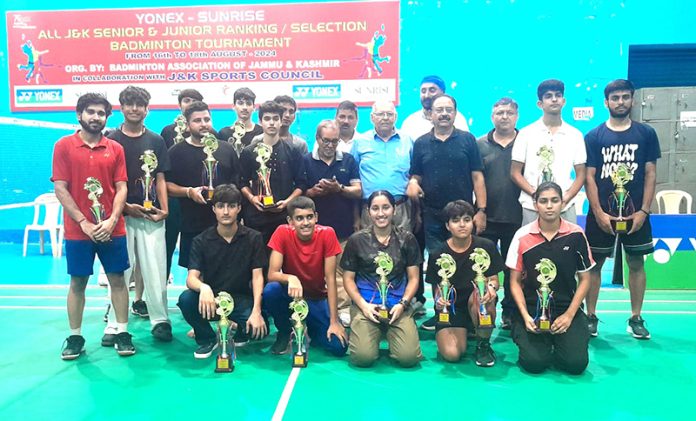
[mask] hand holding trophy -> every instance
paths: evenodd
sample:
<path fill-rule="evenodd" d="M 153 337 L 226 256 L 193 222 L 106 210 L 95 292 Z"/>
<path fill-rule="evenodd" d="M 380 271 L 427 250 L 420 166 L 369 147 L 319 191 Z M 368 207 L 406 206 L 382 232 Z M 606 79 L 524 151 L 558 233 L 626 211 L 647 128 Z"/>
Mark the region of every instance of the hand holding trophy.
<path fill-rule="evenodd" d="M 542 258 L 535 266 L 535 268 L 539 273 L 536 280 L 540 283 L 540 287 L 537 291 L 538 296 L 537 315 L 535 321 L 540 331 L 545 332 L 549 331 L 552 322 L 549 303 L 553 293 L 549 286 L 554 280 L 557 274 L 556 266 L 549 258 Z"/>
<path fill-rule="evenodd" d="M 246 127 L 244 123 L 240 121 L 236 121 L 232 127 L 233 134 L 231 140 L 238 157 L 240 156 L 242 151 L 245 146 L 242 141 L 242 140 L 246 134 Z"/>
<path fill-rule="evenodd" d="M 97 178 L 93 177 L 88 177 L 84 186 L 84 188 L 88 193 L 88 198 L 92 201 L 91 210 L 92 215 L 96 224 L 100 223 L 104 220 L 105 216 L 103 205 L 99 201 L 100 196 L 103 194 L 103 189 L 101 183 Z"/>
<path fill-rule="evenodd" d="M 387 278 L 393 269 L 393 260 L 386 252 L 380 251 L 375 258 L 374 261 L 377 266 L 376 271 L 379 277 L 377 285 L 381 301 L 378 311 L 380 321 L 384 323 L 389 323 L 389 313 L 387 305 L 388 295 L 388 290 L 391 286 L 391 285 Z"/>
<path fill-rule="evenodd" d="M 615 233 L 620 234 L 624 234 L 629 231 L 628 221 L 624 218 L 634 211 L 632 202 L 629 193 L 624 186 L 633 179 L 633 173 L 630 168 L 626 163 L 619 163 L 616 168 L 611 174 L 611 179 L 615 189 L 610 199 L 610 212 L 619 219 L 611 221 Z"/>
<path fill-rule="evenodd" d="M 204 153 L 206 154 L 206 159 L 203 161 L 205 170 L 204 179 L 207 185 L 206 189 L 207 193 L 206 197 L 208 201 L 212 200 L 214 191 L 214 180 L 216 176 L 218 162 L 213 155 L 218 148 L 218 139 L 212 133 L 208 133 L 203 136 L 202 141 Z"/>
<path fill-rule="evenodd" d="M 144 197 L 143 206 L 147 212 L 153 209 L 153 197 L 157 194 L 153 191 L 154 182 L 153 173 L 158 165 L 158 160 L 153 150 L 145 150 L 143 154 L 139 157 L 142 163 L 141 168 L 144 174 L 140 181 L 143 189 Z"/>
<path fill-rule="evenodd" d="M 180 114 L 175 118 L 174 123 L 174 128 L 176 135 L 174 139 L 174 143 L 176 144 L 180 143 L 185 140 L 184 134 L 187 128 L 187 122 L 184 116 Z"/>
<path fill-rule="evenodd" d="M 309 310 L 307 302 L 301 298 L 294 298 L 290 304 L 292 327 L 296 350 L 293 354 L 293 367 L 307 367 L 306 329 L 304 321 L 308 314 Z"/>
<path fill-rule="evenodd" d="M 450 254 L 442 253 L 436 261 L 437 266 L 440 268 L 437 272 L 441 279 L 439 284 L 442 300 L 446 302 L 442 310 L 439 314 L 438 321 L 441 325 L 450 325 L 450 315 L 447 307 L 447 303 L 452 301 L 456 293 L 449 280 L 453 276 L 456 271 L 456 262 Z"/>
<path fill-rule="evenodd" d="M 553 176 L 552 167 L 555 157 L 553 149 L 551 146 L 544 145 L 538 150 L 537 155 L 540 159 L 540 164 L 541 175 L 539 180 L 538 185 L 540 185 L 545 182 L 555 181 Z"/>
<path fill-rule="evenodd" d="M 234 308 L 234 303 L 233 299 L 229 293 L 221 291 L 215 299 L 217 307 L 216 312 L 220 317 L 218 324 L 218 332 L 221 349 L 220 353 L 217 358 L 215 372 L 232 372 L 234 369 L 234 359 L 235 355 L 234 348 L 234 344 L 232 341 L 232 352 L 228 351 L 229 342 L 228 337 L 230 323 L 228 318 Z"/>
<path fill-rule="evenodd" d="M 256 160 L 259 164 L 259 167 L 257 171 L 258 179 L 258 195 L 260 198 L 261 203 L 264 208 L 271 208 L 276 206 L 270 184 L 271 169 L 266 165 L 271 158 L 272 152 L 272 148 L 261 141 L 254 150 L 257 155 Z"/>
<path fill-rule="evenodd" d="M 473 282 L 474 286 L 478 293 L 477 296 L 479 303 L 479 321 L 478 328 L 492 328 L 493 324 L 491 316 L 487 311 L 483 302 L 486 292 L 486 287 L 487 279 L 484 273 L 487 271 L 490 266 L 491 261 L 490 256 L 483 248 L 475 248 L 469 257 L 473 262 L 472 269 L 476 274 Z"/>

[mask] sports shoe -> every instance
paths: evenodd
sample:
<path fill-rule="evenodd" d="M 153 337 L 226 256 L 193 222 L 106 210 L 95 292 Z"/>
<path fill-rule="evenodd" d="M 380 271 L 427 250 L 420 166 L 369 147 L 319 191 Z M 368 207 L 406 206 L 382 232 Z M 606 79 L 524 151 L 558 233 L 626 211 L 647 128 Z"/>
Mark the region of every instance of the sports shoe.
<path fill-rule="evenodd" d="M 235 347 L 242 347 L 246 345 L 249 341 L 249 336 L 246 331 L 246 328 L 238 328 L 235 333 L 232 339 L 234 343 Z"/>
<path fill-rule="evenodd" d="M 413 312 L 413 316 L 414 318 L 418 318 L 426 315 L 426 310 L 423 303 L 419 301 L 418 301 L 415 297 L 411 299 L 411 307 Z"/>
<path fill-rule="evenodd" d="M 338 316 L 340 322 L 344 328 L 346 328 L 350 327 L 351 319 L 350 314 L 347 312 L 339 312 Z"/>
<path fill-rule="evenodd" d="M 143 318 L 148 318 L 149 316 L 148 310 L 145 301 L 141 300 L 137 300 L 132 303 L 131 313 L 135 315 L 137 315 Z"/>
<path fill-rule="evenodd" d="M 435 315 L 421 324 L 420 328 L 427 331 L 435 331 L 437 322 L 438 322 L 438 317 L 439 316 Z"/>
<path fill-rule="evenodd" d="M 172 333 L 172 328 L 170 324 L 166 322 L 160 322 L 155 325 L 151 331 L 152 336 L 161 341 L 166 342 L 171 342 L 173 338 Z"/>
<path fill-rule="evenodd" d="M 121 332 L 116 335 L 114 346 L 117 352 L 121 356 L 130 356 L 135 354 L 136 350 L 132 342 L 132 335 L 127 332 Z"/>
<path fill-rule="evenodd" d="M 587 315 L 588 319 L 588 326 L 589 332 L 592 337 L 597 337 L 598 335 L 598 326 L 599 320 L 595 314 Z"/>
<path fill-rule="evenodd" d="M 218 348 L 218 344 L 217 339 L 208 343 L 199 346 L 194 353 L 194 358 L 199 359 L 204 359 L 210 357 L 214 350 Z"/>
<path fill-rule="evenodd" d="M 78 358 L 84 350 L 85 339 L 80 335 L 70 335 L 64 342 L 61 357 L 64 360 L 73 360 Z"/>
<path fill-rule="evenodd" d="M 289 332 L 285 333 L 278 332 L 274 343 L 271 347 L 271 353 L 278 355 L 283 355 L 289 353 L 291 350 L 291 338 Z"/>
<path fill-rule="evenodd" d="M 631 317 L 628 321 L 627 332 L 631 334 L 634 338 L 641 339 L 650 339 L 650 334 L 648 330 L 644 326 L 645 321 L 640 315 Z"/>
<path fill-rule="evenodd" d="M 482 339 L 478 342 L 475 354 L 476 365 L 483 367 L 490 367 L 494 365 L 496 361 L 495 354 L 490 345 L 489 339 Z"/>
<path fill-rule="evenodd" d="M 116 338 L 116 334 L 110 333 L 105 333 L 102 338 L 101 341 L 101 346 L 106 347 L 114 347 L 115 342 Z"/>

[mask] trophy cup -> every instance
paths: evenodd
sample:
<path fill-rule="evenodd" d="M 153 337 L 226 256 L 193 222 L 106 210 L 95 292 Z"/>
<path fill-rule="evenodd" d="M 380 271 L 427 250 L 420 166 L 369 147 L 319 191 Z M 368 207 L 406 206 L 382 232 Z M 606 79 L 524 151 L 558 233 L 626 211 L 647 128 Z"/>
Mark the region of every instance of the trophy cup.
<path fill-rule="evenodd" d="M 633 204 L 628 191 L 626 190 L 625 185 L 633 179 L 633 173 L 630 168 L 626 163 L 619 163 L 610 176 L 615 189 L 610 199 L 610 212 L 617 216 L 619 220 L 612 220 L 612 226 L 616 234 L 625 234 L 629 229 L 628 225 L 629 221 L 624 219 L 624 217 L 634 212 Z"/>
<path fill-rule="evenodd" d="M 306 329 L 304 321 L 307 316 L 309 311 L 307 302 L 301 298 L 295 298 L 289 305 L 290 310 L 292 311 L 291 316 L 293 334 L 296 350 L 293 355 L 292 367 L 306 367 L 307 365 Z"/>
<path fill-rule="evenodd" d="M 393 260 L 386 252 L 380 251 L 375 258 L 374 261 L 377 266 L 376 273 L 380 276 L 377 285 L 381 301 L 381 304 L 378 309 L 380 321 L 384 323 L 389 322 L 389 314 L 387 306 L 388 294 L 388 290 L 391 286 L 391 285 L 387 278 L 393 269 Z"/>
<path fill-rule="evenodd" d="M 212 133 L 208 133 L 203 136 L 202 141 L 204 153 L 206 154 L 206 158 L 203 162 L 204 166 L 204 179 L 207 183 L 206 192 L 207 192 L 206 197 L 208 201 L 212 200 L 214 191 L 214 187 L 213 183 L 216 175 L 218 161 L 214 158 L 213 154 L 219 148 L 218 139 Z"/>
<path fill-rule="evenodd" d="M 141 169 L 143 170 L 144 174 L 140 181 L 144 192 L 144 199 L 143 206 L 147 211 L 151 211 L 153 207 L 153 198 L 155 194 L 153 191 L 153 173 L 158 165 L 158 160 L 153 150 L 145 150 L 143 154 L 139 157 L 142 164 Z"/>
<path fill-rule="evenodd" d="M 542 258 L 535 266 L 535 268 L 539 273 L 536 280 L 540 283 L 540 287 L 537 291 L 538 296 L 537 315 L 535 322 L 539 330 L 543 332 L 547 332 L 550 330 L 551 320 L 550 308 L 549 304 L 552 297 L 553 293 L 549 286 L 555 278 L 557 273 L 555 264 L 548 258 Z"/>
<path fill-rule="evenodd" d="M 449 280 L 453 276 L 456 271 L 456 263 L 450 254 L 442 253 L 436 261 L 437 266 L 440 268 L 437 273 L 441 278 L 439 285 L 442 299 L 446 301 L 450 301 L 456 293 Z M 442 325 L 450 325 L 450 316 L 446 303 L 438 317 L 438 322 Z"/>
<path fill-rule="evenodd" d="M 174 128 L 176 135 L 174 139 L 174 143 L 177 144 L 185 140 L 184 135 L 186 131 L 187 127 L 187 122 L 184 116 L 180 114 L 175 118 L 174 123 Z"/>
<path fill-rule="evenodd" d="M 232 136 L 228 141 L 232 140 L 231 144 L 232 143 L 238 157 L 240 156 L 242 151 L 245 146 L 242 140 L 246 133 L 246 129 L 245 124 L 240 121 L 236 121 L 232 127 L 233 132 Z"/>
<path fill-rule="evenodd" d="M 88 191 L 88 197 L 92 202 L 90 209 L 96 225 L 97 224 L 101 223 L 105 217 L 103 205 L 99 201 L 100 196 L 103 194 L 103 189 L 100 181 L 96 178 L 92 177 L 88 177 L 84 186 L 84 190 Z"/>
<path fill-rule="evenodd" d="M 553 173 L 551 168 L 554 161 L 555 155 L 552 147 L 545 145 L 538 150 L 537 155 L 540 159 L 540 165 L 541 175 L 539 179 L 538 186 L 545 182 L 554 181 Z"/>
<path fill-rule="evenodd" d="M 221 350 L 217 358 L 215 372 L 232 372 L 234 369 L 234 344 L 232 341 L 231 352 L 228 351 L 229 342 L 228 337 L 230 323 L 228 317 L 232 312 L 234 308 L 234 303 L 233 299 L 229 293 L 223 291 L 219 293 L 215 300 L 217 307 L 216 312 L 220 317 L 218 324 L 218 333 Z M 239 328 L 244 328 L 240 326 Z"/>
<path fill-rule="evenodd" d="M 258 188 L 258 195 L 264 208 L 271 208 L 276 206 L 271 189 L 270 182 L 271 169 L 266 165 L 271 158 L 272 148 L 261 141 L 254 150 L 257 155 L 256 160 L 259 164 L 259 167 L 257 171 L 259 185 Z"/>
<path fill-rule="evenodd" d="M 479 306 L 478 317 L 479 321 L 478 328 L 492 328 L 493 326 L 491 315 L 487 311 L 483 302 L 483 299 L 486 293 L 486 285 L 487 279 L 484 274 L 490 266 L 491 261 L 488 253 L 483 248 L 475 248 L 469 257 L 473 262 L 472 269 L 476 274 L 473 281 L 474 287 L 478 293 L 477 297 L 479 302 Z"/>

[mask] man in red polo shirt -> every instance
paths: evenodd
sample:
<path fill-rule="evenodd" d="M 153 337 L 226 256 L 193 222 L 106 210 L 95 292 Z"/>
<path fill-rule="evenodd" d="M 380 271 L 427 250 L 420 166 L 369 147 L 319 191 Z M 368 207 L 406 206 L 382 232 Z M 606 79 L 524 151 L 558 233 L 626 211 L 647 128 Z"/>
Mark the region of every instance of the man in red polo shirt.
<path fill-rule="evenodd" d="M 124 220 L 122 214 L 127 193 L 127 177 L 124 150 L 118 143 L 103 136 L 102 131 L 113 108 L 106 98 L 98 94 L 88 93 L 78 99 L 76 110 L 81 129 L 72 135 L 61 138 L 55 145 L 53 159 L 53 180 L 56 194 L 68 216 L 65 220 L 66 256 L 71 281 L 67 301 L 68 314 L 71 333 L 65 342 L 61 357 L 65 360 L 77 359 L 84 350 L 85 341 L 81 334 L 82 319 L 85 302 L 85 290 L 89 277 L 93 273 L 94 257 L 98 255 L 106 273 L 111 289 L 111 300 L 116 313 L 117 333 L 114 346 L 120 356 L 134 355 L 135 351 L 131 337 L 127 330 L 128 318 L 128 290 L 122 273 L 129 267 Z M 100 211 L 94 211 L 93 203 L 85 189 L 85 183 L 90 176 L 101 182 L 102 193 L 99 197 Z"/>
<path fill-rule="evenodd" d="M 291 331 L 289 305 L 293 298 L 303 298 L 307 301 L 309 312 L 306 320 L 308 333 L 311 340 L 336 356 L 343 356 L 347 350 L 347 337 L 345 331 L 338 318 L 336 280 L 336 256 L 341 253 L 341 248 L 333 228 L 317 225 L 317 215 L 314 202 L 306 196 L 300 196 L 287 203 L 287 225 L 281 225 L 274 232 L 268 244 L 271 249 L 268 276 L 269 282 L 263 290 L 263 306 L 272 317 L 278 331 L 276 340 L 270 351 L 275 354 L 284 354 L 290 351 Z"/>

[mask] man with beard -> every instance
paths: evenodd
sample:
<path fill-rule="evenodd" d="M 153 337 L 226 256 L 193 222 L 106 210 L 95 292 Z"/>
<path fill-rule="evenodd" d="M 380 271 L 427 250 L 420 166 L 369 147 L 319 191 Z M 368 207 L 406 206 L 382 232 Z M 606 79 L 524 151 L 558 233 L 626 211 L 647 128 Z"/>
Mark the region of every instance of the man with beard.
<path fill-rule="evenodd" d="M 401 131 L 409 136 L 415 141 L 420 137 L 433 129 L 433 125 L 430 113 L 433 99 L 437 96 L 445 93 L 446 89 L 445 82 L 438 76 L 434 75 L 424 76 L 421 82 L 420 89 L 420 98 L 422 109 L 413 113 L 406 118 L 402 124 Z M 466 120 L 460 112 L 457 112 L 454 124 L 458 129 L 465 131 L 469 130 Z"/>
<path fill-rule="evenodd" d="M 168 194 L 179 199 L 181 210 L 181 234 L 179 258 L 179 265 L 188 269 L 188 263 L 191 244 L 194 237 L 210 227 L 216 224 L 215 216 L 209 203 L 203 195 L 208 193 L 208 187 L 203 184 L 203 175 L 207 173 L 203 163 L 207 156 L 204 151 L 203 137 L 212 133 L 212 121 L 208 105 L 200 101 L 196 101 L 186 108 L 184 114 L 190 136 L 183 142 L 177 144 L 168 150 L 171 167 L 166 175 Z M 213 175 L 205 175 L 213 177 L 213 187 L 222 184 L 238 184 L 239 173 L 237 156 L 233 146 L 221 140 L 212 156 L 217 162 Z"/>
<path fill-rule="evenodd" d="M 344 101 L 338 104 L 336 112 L 335 120 L 339 130 L 339 138 L 340 140 L 336 150 L 345 153 L 350 153 L 352 148 L 354 138 L 359 134 L 355 131 L 358 123 L 358 114 L 357 107 L 352 101 Z"/>
<path fill-rule="evenodd" d="M 133 268 L 139 267 L 142 279 L 136 279 L 136 289 L 132 312 L 136 314 L 148 314 L 152 328 L 151 334 L 157 339 L 168 342 L 172 340 L 171 323 L 168 317 L 167 304 L 167 287 L 165 233 L 165 219 L 168 213 L 168 201 L 166 184 L 164 173 L 169 170 L 169 159 L 163 138 L 145 127 L 144 120 L 148 113 L 150 94 L 145 89 L 134 86 L 128 86 L 120 93 L 119 98 L 124 121 L 118 130 L 110 132 L 108 137 L 118 142 L 124 149 L 128 178 L 128 192 L 124 211 L 127 236 L 128 256 Z M 148 152 L 153 153 L 157 161 L 157 166 L 151 169 L 152 185 L 147 192 L 148 198 L 152 203 L 150 208 L 144 207 L 146 192 L 144 164 L 143 156 Z M 109 320 L 101 346 L 113 346 L 116 328 L 113 324 L 113 314 L 109 314 Z M 125 271 L 125 278 L 130 279 L 132 269 Z M 143 291 L 148 305 L 143 301 Z"/>
<path fill-rule="evenodd" d="M 234 144 L 236 140 L 234 136 L 235 130 L 235 125 L 239 124 L 243 124 L 245 129 L 245 133 L 241 140 L 242 146 L 248 146 L 254 137 L 263 133 L 261 126 L 252 122 L 250 117 L 253 113 L 256 96 L 254 92 L 248 88 L 244 87 L 236 90 L 233 95 L 233 108 L 237 115 L 237 120 L 233 125 L 221 129 L 219 133 L 219 138 Z"/>
<path fill-rule="evenodd" d="M 193 102 L 200 101 L 202 102 L 204 99 L 203 95 L 196 89 L 182 89 L 177 97 L 180 114 L 177 118 L 182 118 L 186 110 Z M 171 148 L 174 144 L 182 142 L 185 138 L 189 136 L 188 130 L 185 127 L 184 131 L 179 134 L 177 131 L 177 125 L 176 122 L 168 125 L 163 128 L 160 134 L 164 140 L 167 148 Z M 212 127 L 210 132 L 217 136 L 219 135 Z"/>
<path fill-rule="evenodd" d="M 55 145 L 53 157 L 53 173 L 51 179 L 54 183 L 55 193 L 68 216 L 65 220 L 66 253 L 68 272 L 71 278 L 67 301 L 68 316 L 71 333 L 64 343 L 61 358 L 65 360 L 77 359 L 84 350 L 85 341 L 81 333 L 81 329 L 85 300 L 85 290 L 89 278 L 92 274 L 95 254 L 99 256 L 111 287 L 111 299 L 116 315 L 116 336 L 113 345 L 120 356 L 134 355 L 135 351 L 128 329 L 128 290 L 122 273 L 129 268 L 125 226 L 122 214 L 127 193 L 127 173 L 123 148 L 118 143 L 103 136 L 102 132 L 113 107 L 104 96 L 89 92 L 78 99 L 76 110 L 81 129 L 72 135 L 61 138 Z M 93 207 L 93 199 L 98 199 L 101 208 Z M 91 190 L 86 192 L 85 184 L 96 186 Z M 93 179 L 97 179 L 101 186 L 97 188 Z M 92 190 L 98 194 L 89 194 Z"/>
<path fill-rule="evenodd" d="M 662 156 L 655 130 L 649 126 L 630 119 L 634 90 L 633 84 L 629 80 L 619 79 L 609 83 L 604 90 L 605 104 L 610 114 L 609 119 L 588 133 L 585 138 L 587 154 L 587 165 L 586 188 L 590 206 L 587 218 L 586 230 L 587 238 L 597 265 L 590 272 L 590 288 L 587 298 L 587 309 L 589 329 L 592 336 L 597 336 L 598 319 L 596 315 L 596 308 L 601 282 L 601 269 L 605 260 L 612 252 L 616 236 L 612 224 L 616 214 L 611 215 L 610 200 L 614 191 L 612 176 L 619 164 L 627 164 L 632 174 L 632 179 L 624 185 L 630 200 L 626 213 L 634 212 L 627 217 L 629 232 L 618 234 L 626 254 L 626 260 L 629 270 L 629 285 L 632 315 L 628 322 L 627 332 L 637 339 L 650 339 L 650 332 L 645 328 L 641 313 L 646 286 L 646 274 L 644 268 L 644 256 L 654 251 L 649 214 L 656 187 L 656 160 Z"/>
<path fill-rule="evenodd" d="M 407 196 L 414 202 L 422 201 L 423 213 L 423 224 L 426 248 L 430 254 L 442 248 L 449 235 L 446 225 L 448 221 L 442 211 L 448 203 L 457 200 L 462 200 L 473 204 L 473 193 L 476 193 L 476 212 L 472 215 L 477 235 L 486 229 L 486 206 L 487 198 L 482 163 L 475 137 L 471 133 L 454 128 L 454 119 L 457 111 L 456 100 L 449 95 L 443 94 L 433 98 L 431 116 L 434 126 L 433 131 L 419 138 L 414 145 L 410 170 L 411 178 L 408 183 Z M 434 331 L 437 318 L 433 317 L 422 324 L 421 328 Z"/>

